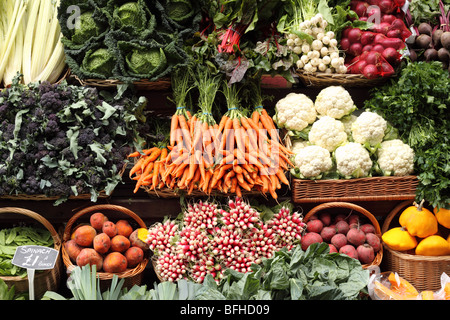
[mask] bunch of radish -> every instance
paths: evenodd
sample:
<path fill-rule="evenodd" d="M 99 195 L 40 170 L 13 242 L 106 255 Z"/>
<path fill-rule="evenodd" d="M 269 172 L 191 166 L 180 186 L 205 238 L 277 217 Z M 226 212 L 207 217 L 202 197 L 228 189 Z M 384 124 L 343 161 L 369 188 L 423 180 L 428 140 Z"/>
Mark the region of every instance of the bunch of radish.
<path fill-rule="evenodd" d="M 154 255 L 156 263 L 156 270 L 161 278 L 167 281 L 175 281 L 182 278 L 191 279 L 201 283 L 207 274 L 211 274 L 217 282 L 222 278 L 224 269 L 229 268 L 242 272 L 250 272 L 251 264 L 260 264 L 263 258 L 270 258 L 278 250 L 284 247 L 290 249 L 299 244 L 306 226 L 300 214 L 282 206 L 269 220 L 263 222 L 258 211 L 241 198 L 237 197 L 229 200 L 226 206 L 219 207 L 218 203 L 200 201 L 187 206 L 180 220 L 167 220 L 163 223 L 157 223 L 148 229 L 147 242 Z"/>
<path fill-rule="evenodd" d="M 301 246 L 304 251 L 313 243 L 320 243 L 324 242 L 329 244 L 330 249 L 330 253 L 336 252 L 347 255 L 358 260 L 363 264 L 371 264 L 374 260 L 378 251 L 381 250 L 381 242 L 380 237 L 376 234 L 376 230 L 373 224 L 364 217 L 354 213 L 346 215 L 342 214 L 333 215 L 326 211 L 322 211 L 320 214 L 312 215 L 306 224 L 306 232 L 301 240 Z"/>
<path fill-rule="evenodd" d="M 409 44 L 410 57 L 412 61 L 420 60 L 423 61 L 441 61 L 444 69 L 448 69 L 450 73 L 450 10 L 446 12 L 442 0 L 439 1 L 440 15 L 437 24 L 422 22 L 418 26 L 414 26 L 410 12 L 408 10 L 406 17 L 407 23 L 416 31 L 412 41 Z"/>
<path fill-rule="evenodd" d="M 370 79 L 382 76 L 387 77 L 395 73 L 395 67 L 399 66 L 402 56 L 401 51 L 406 48 L 405 42 L 412 34 L 403 21 L 404 12 L 399 9 L 404 5 L 404 1 L 391 1 L 387 0 L 377 1 L 351 1 L 351 9 L 356 12 L 360 20 L 367 21 L 374 23 L 370 29 L 366 30 L 362 30 L 358 28 L 346 28 L 342 33 L 340 44 L 341 49 L 345 51 L 346 55 L 346 63 L 349 73 L 357 74 L 361 74 Z"/>
<path fill-rule="evenodd" d="M 328 23 L 319 12 L 313 17 L 300 23 L 298 31 L 309 35 L 313 38 L 313 42 L 300 38 L 296 33 L 291 33 L 287 34 L 287 42 L 288 49 L 299 56 L 296 65 L 298 69 L 308 73 L 322 72 L 329 73 L 346 73 L 347 69 L 344 64 L 344 58 L 339 55 L 338 42 L 333 31 L 326 31 Z"/>

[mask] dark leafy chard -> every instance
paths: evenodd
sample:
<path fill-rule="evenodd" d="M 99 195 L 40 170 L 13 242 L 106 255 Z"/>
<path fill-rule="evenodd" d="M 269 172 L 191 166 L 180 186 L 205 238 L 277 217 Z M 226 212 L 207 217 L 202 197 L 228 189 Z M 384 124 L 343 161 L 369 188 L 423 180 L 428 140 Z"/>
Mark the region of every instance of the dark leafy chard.
<path fill-rule="evenodd" d="M 34 83 L 27 86 L 19 84 L 20 76 L 16 76 L 11 87 L 2 91 L 0 99 L 0 132 L 0 195 L 26 194 L 31 195 L 42 194 L 59 198 L 56 205 L 73 195 L 89 194 L 94 202 L 102 190 L 109 195 L 121 180 L 120 172 L 126 163 L 129 152 L 135 148 L 134 143 L 141 143 L 142 139 L 139 132 L 147 132 L 144 125 L 140 119 L 146 99 L 131 96 L 128 91 L 121 90 L 117 95 L 98 93 L 96 89 L 69 85 L 64 82 L 60 84 Z"/>
<path fill-rule="evenodd" d="M 409 62 L 402 70 L 399 76 L 386 85 L 372 90 L 372 98 L 366 101 L 365 107 L 379 112 L 396 127 L 402 140 L 410 145 L 415 150 L 415 171 L 419 180 L 416 197 L 419 203 L 423 198 L 434 207 L 450 208 L 450 115 L 449 111 L 450 101 L 449 91 L 450 87 L 450 81 L 447 70 L 443 70 L 440 62 L 419 62 L 415 63 Z"/>

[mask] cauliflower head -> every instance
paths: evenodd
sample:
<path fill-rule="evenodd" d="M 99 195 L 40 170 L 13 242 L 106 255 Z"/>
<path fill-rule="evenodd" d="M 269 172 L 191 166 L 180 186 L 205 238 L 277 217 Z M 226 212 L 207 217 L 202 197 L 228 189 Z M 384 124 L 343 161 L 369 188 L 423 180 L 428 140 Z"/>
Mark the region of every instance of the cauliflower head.
<path fill-rule="evenodd" d="M 301 139 L 299 140 L 294 140 L 292 143 L 291 151 L 295 154 L 297 154 L 300 150 L 309 145 L 308 141 L 306 141 Z"/>
<path fill-rule="evenodd" d="M 414 170 L 414 157 L 415 155 L 413 149 L 409 145 L 398 139 L 383 141 L 380 147 L 377 151 L 378 165 L 379 168 L 385 176 L 404 176 L 412 174 Z"/>
<path fill-rule="evenodd" d="M 320 178 L 322 174 L 323 174 L 331 170 L 333 164 L 330 152 L 327 149 L 314 145 L 303 147 L 295 156 L 294 161 L 295 167 L 299 169 L 300 177 L 309 179 Z"/>
<path fill-rule="evenodd" d="M 330 86 L 321 90 L 317 96 L 315 100 L 315 107 L 318 114 L 324 116 L 328 116 L 332 117 L 336 119 L 340 119 L 345 116 L 351 114 L 355 109 L 356 111 L 356 106 L 350 94 L 344 87 L 340 86 Z"/>
<path fill-rule="evenodd" d="M 328 116 L 323 116 L 312 125 L 308 135 L 308 139 L 312 144 L 320 146 L 326 149 L 330 152 L 332 152 L 339 146 L 347 142 L 347 135 L 343 123 L 340 121 Z"/>
<path fill-rule="evenodd" d="M 351 132 L 353 121 L 354 123 L 357 118 L 357 116 L 353 114 L 344 117 L 339 120 L 340 121 L 344 124 L 345 132 L 347 133 L 348 137 L 351 137 L 352 133 L 352 130 Z"/>
<path fill-rule="evenodd" d="M 295 131 L 301 131 L 314 122 L 318 116 L 314 106 L 314 102 L 306 95 L 298 93 L 290 93 L 278 101 L 275 106 L 276 114 L 273 119 L 279 127 Z"/>
<path fill-rule="evenodd" d="M 352 124 L 351 128 L 353 140 L 363 145 L 368 144 L 371 146 L 375 146 L 381 143 L 384 139 L 387 128 L 388 128 L 387 121 L 382 117 L 376 113 L 368 111 L 363 111 L 358 117 Z"/>
<path fill-rule="evenodd" d="M 346 178 L 359 178 L 364 177 L 368 177 L 373 164 L 370 155 L 368 151 L 365 147 L 358 143 L 354 142 L 350 142 L 346 144 L 337 148 L 334 154 L 336 162 L 336 168 L 339 174 L 340 174 Z"/>

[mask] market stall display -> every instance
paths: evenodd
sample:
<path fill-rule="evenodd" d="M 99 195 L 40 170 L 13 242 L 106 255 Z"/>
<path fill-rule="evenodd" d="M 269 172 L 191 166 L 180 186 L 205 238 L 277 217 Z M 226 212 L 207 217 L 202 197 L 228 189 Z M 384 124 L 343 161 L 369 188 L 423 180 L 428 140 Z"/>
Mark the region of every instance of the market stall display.
<path fill-rule="evenodd" d="M 0 3 L 0 183 L 0 201 L 9 211 L 11 201 L 29 209 L 39 202 L 51 219 L 59 220 L 63 243 L 46 234 L 49 247 L 57 242 L 61 247 L 62 264 L 68 273 L 67 288 L 72 300 L 247 299 L 445 300 L 449 294 L 450 221 L 448 129 L 449 86 L 447 41 L 449 0 L 406 1 L 300 0 L 288 1 L 94 0 L 16 0 Z M 0 256 L 13 253 L 12 242 L 22 243 L 15 229 L 1 229 Z M 23 294 L 0 281 L 0 299 L 27 299 Z M 60 288 L 48 288 L 42 299 L 63 300 Z M 1 261 L 0 270 L 7 276 L 18 276 L 16 268 Z"/>

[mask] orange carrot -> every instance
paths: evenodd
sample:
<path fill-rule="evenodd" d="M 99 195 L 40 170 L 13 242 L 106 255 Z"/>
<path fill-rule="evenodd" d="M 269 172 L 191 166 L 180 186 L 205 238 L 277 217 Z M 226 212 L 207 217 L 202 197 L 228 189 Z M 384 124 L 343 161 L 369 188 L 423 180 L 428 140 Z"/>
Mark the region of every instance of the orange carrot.
<path fill-rule="evenodd" d="M 130 170 L 129 175 L 130 177 L 137 172 L 141 170 L 141 166 L 142 164 L 145 160 L 145 158 L 143 157 L 139 159 L 133 166 Z"/>
<path fill-rule="evenodd" d="M 176 139 L 176 134 L 179 127 L 179 123 L 178 116 L 177 114 L 174 114 L 171 119 L 170 138 L 170 145 L 173 146 L 174 146 Z"/>

